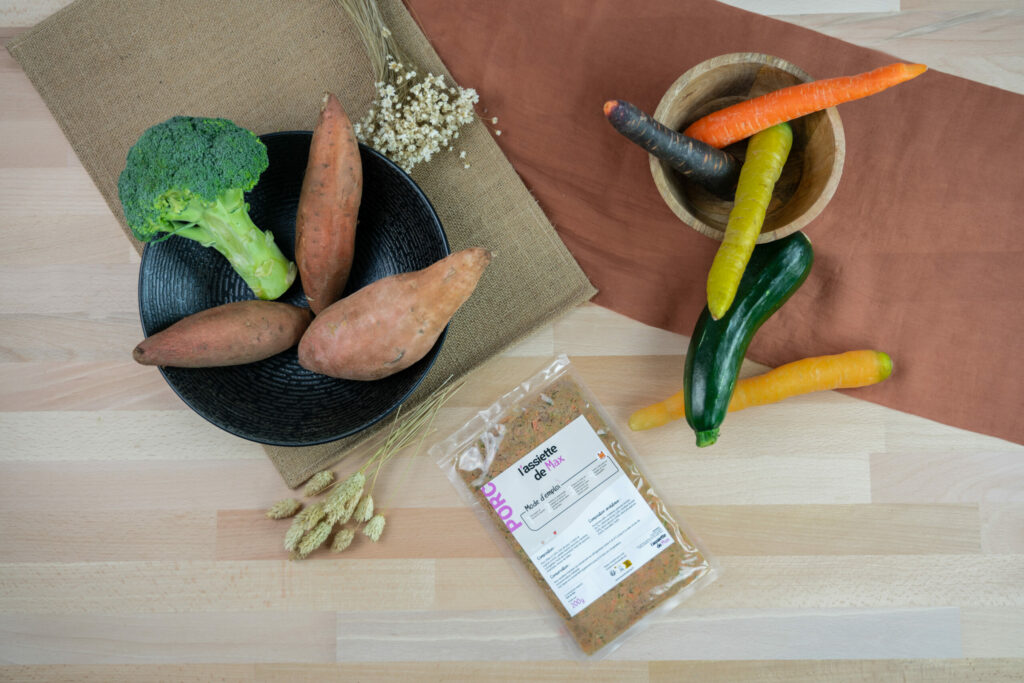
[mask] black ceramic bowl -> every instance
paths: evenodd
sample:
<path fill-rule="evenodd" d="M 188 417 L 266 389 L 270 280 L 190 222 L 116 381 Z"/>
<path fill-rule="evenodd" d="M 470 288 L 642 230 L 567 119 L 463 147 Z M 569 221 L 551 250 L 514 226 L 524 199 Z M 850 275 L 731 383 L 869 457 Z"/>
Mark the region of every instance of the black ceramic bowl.
<path fill-rule="evenodd" d="M 270 445 L 301 446 L 328 442 L 356 433 L 389 414 L 415 389 L 432 365 L 445 338 L 443 333 L 429 353 L 416 364 L 387 378 L 368 382 L 335 379 L 308 371 L 299 365 L 295 348 L 259 362 L 236 366 L 198 369 L 166 367 L 160 369 L 168 384 L 194 411 L 218 427 L 243 438 Z M 361 145 L 364 185 L 360 208 L 354 261 L 346 294 L 389 275 L 422 269 L 449 254 L 449 246 L 438 217 L 427 198 L 406 173 L 376 151 Z M 219 253 L 192 240 L 176 237 L 146 245 L 142 255 L 139 283 L 139 310 L 144 334 L 148 336 L 193 313 L 225 303 L 255 298 L 250 290 Z M 295 216 L 311 138 L 308 130 L 261 135 L 268 149 L 269 166 L 248 197 L 251 218 L 262 229 L 270 229 L 285 256 L 293 260 Z M 306 307 L 299 279 L 279 300 Z"/>

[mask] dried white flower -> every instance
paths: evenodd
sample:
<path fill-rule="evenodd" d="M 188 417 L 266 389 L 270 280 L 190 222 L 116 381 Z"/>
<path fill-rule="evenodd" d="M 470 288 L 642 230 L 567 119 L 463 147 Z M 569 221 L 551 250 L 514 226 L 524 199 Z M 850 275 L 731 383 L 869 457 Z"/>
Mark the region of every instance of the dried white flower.
<path fill-rule="evenodd" d="M 365 522 L 372 518 L 374 511 L 374 502 L 371 494 L 366 494 L 359 502 L 355 509 L 353 516 L 354 521 L 359 522 Z"/>
<path fill-rule="evenodd" d="M 326 516 L 326 507 L 325 502 L 321 501 L 310 506 L 297 515 L 295 519 L 301 522 L 307 531 L 312 529 Z"/>
<path fill-rule="evenodd" d="M 342 499 L 347 499 L 352 496 L 358 496 L 362 491 L 365 485 L 365 475 L 360 471 L 356 471 L 342 482 L 331 496 L 331 499 L 337 500 Z"/>
<path fill-rule="evenodd" d="M 284 543 L 284 549 L 290 552 L 295 550 L 306 531 L 305 527 L 301 520 L 296 518 L 286 533 Z"/>
<path fill-rule="evenodd" d="M 356 472 L 343 482 L 329 497 L 326 502 L 327 519 L 331 523 L 346 523 L 351 517 L 362 494 L 365 483 L 365 476 L 360 472 Z"/>
<path fill-rule="evenodd" d="M 458 128 L 475 120 L 474 106 L 480 100 L 476 90 L 447 85 L 443 76 L 431 74 L 424 75 L 393 60 L 388 62 L 387 68 L 397 74 L 396 82 L 411 84 L 403 94 L 398 93 L 392 85 L 376 84 L 377 94 L 375 103 L 362 120 L 353 125 L 358 139 L 386 155 L 408 173 L 418 164 L 429 162 L 438 152 L 451 147 L 450 141 L 459 137 Z"/>
<path fill-rule="evenodd" d="M 296 556 L 300 559 L 305 558 L 324 543 L 329 536 L 332 528 L 332 525 L 325 521 L 320 523 L 306 534 L 300 542 L 295 552 Z"/>
<path fill-rule="evenodd" d="M 266 512 L 266 517 L 273 519 L 282 519 L 290 517 L 301 509 L 302 504 L 298 499 L 291 498 L 279 501 L 270 507 Z"/>
<path fill-rule="evenodd" d="M 341 528 L 336 534 L 332 542 L 331 547 L 331 552 L 342 552 L 354 541 L 355 531 L 349 528 Z"/>
<path fill-rule="evenodd" d="M 377 514 L 370 519 L 362 529 L 363 533 L 374 542 L 378 541 L 384 529 L 386 521 L 382 515 Z"/>
<path fill-rule="evenodd" d="M 304 489 L 304 495 L 308 497 L 314 496 L 319 494 L 328 488 L 335 481 L 335 476 L 334 471 L 326 470 L 314 474 L 307 483 Z"/>

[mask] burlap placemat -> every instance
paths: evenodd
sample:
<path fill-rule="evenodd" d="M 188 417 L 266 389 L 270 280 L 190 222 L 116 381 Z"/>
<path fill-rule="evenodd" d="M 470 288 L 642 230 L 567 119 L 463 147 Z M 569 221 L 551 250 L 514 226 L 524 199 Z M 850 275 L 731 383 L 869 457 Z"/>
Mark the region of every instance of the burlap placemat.
<path fill-rule="evenodd" d="M 321 92 L 334 91 L 355 120 L 363 115 L 374 96 L 373 77 L 361 43 L 343 10 L 332 0 L 299 3 L 292 0 L 155 1 L 77 0 L 6 45 L 42 96 L 114 214 L 124 222 L 115 187 L 128 150 L 144 129 L 175 114 L 227 117 L 258 133 L 313 128 Z M 483 124 L 478 121 L 462 130 L 457 150 L 466 150 L 470 170 L 452 153 L 415 168 L 412 174 L 437 209 L 453 250 L 476 245 L 491 249 L 495 256 L 475 294 L 455 316 L 439 359 L 407 405 L 414 405 L 450 376 L 460 377 L 563 312 L 593 296 L 595 291 Z M 302 448 L 267 447 L 267 453 L 286 482 L 294 487 L 376 432 L 372 428 L 356 436 L 321 446 Z M 381 0 L 384 17 L 400 45 L 426 70 L 447 74 L 445 67 L 399 0 Z"/>

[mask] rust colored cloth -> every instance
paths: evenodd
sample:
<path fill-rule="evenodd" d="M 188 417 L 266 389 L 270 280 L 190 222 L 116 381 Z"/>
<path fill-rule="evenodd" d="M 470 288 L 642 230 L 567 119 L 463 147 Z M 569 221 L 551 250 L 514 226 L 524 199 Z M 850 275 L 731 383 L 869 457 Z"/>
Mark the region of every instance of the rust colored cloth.
<path fill-rule="evenodd" d="M 1020 341 L 1024 336 L 1024 176 L 1019 158 L 1024 146 L 1024 96 L 930 70 L 914 80 L 868 98 L 839 106 L 848 146 L 844 173 L 832 202 L 805 231 L 815 245 L 816 261 L 807 283 L 755 336 L 747 357 L 772 366 L 809 356 L 867 347 L 887 351 L 894 358 L 894 376 L 882 385 L 856 390 L 855 396 L 955 426 L 1024 444 L 1024 359 Z M 787 59 L 817 78 L 859 73 L 901 59 L 708 0 L 652 0 L 643 3 L 528 0 L 498 3 L 469 0 L 406 0 L 411 11 L 458 82 L 476 86 L 489 116 L 499 116 L 499 143 L 599 292 L 594 302 L 645 323 L 688 335 L 703 305 L 707 271 L 718 244 L 681 223 L 660 198 L 650 174 L 647 155 L 617 134 L 602 116 L 602 103 L 611 98 L 625 99 L 653 114 L 662 95 L 680 74 L 705 59 L 730 52 L 761 52 Z"/>

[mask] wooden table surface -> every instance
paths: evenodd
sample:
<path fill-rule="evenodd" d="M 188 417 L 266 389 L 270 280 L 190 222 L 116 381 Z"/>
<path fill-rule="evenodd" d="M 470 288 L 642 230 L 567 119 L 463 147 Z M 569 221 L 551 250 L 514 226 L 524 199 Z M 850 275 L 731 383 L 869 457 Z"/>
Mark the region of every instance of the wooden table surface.
<path fill-rule="evenodd" d="M 16 680 L 228 680 L 521 679 L 758 681 L 1024 679 L 1024 448 L 829 392 L 730 416 L 728 436 L 709 453 L 697 452 L 685 423 L 631 436 L 662 495 L 721 562 L 721 579 L 596 665 L 583 667 L 569 656 L 531 591 L 426 455 L 395 459 L 377 491 L 390 523 L 381 544 L 358 543 L 345 553 L 291 563 L 280 546 L 285 524 L 262 518 L 265 507 L 290 493 L 260 447 L 217 430 L 181 404 L 155 369 L 134 365 L 129 352 L 141 335 L 135 299 L 138 258 L 18 63 L 0 50 L 0 678 Z M 555 355 L 567 352 L 620 425 L 633 409 L 676 391 L 687 340 L 586 304 L 479 370 L 439 417 L 440 432 L 447 432 Z M 1024 8 L 1018 0 L 874 1 L 870 13 L 806 14 L 784 19 L 988 84 L 1024 93 Z M 12 37 L 67 2 L 0 1 L 0 40 Z M 761 5 L 761 11 L 782 12 L 808 3 L 781 0 Z M 820 13 L 844 3 L 809 3 Z"/>

